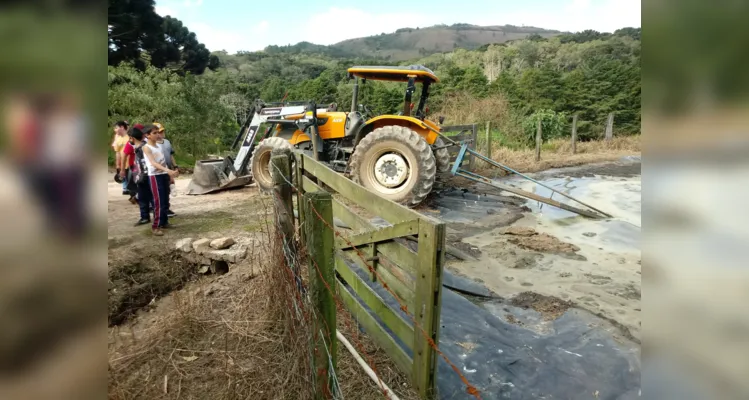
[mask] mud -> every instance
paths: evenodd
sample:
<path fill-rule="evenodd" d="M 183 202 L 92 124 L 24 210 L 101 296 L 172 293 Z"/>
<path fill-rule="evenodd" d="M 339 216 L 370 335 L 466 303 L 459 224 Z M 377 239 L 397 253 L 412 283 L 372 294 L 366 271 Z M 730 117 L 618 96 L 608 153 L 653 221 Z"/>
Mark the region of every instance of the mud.
<path fill-rule="evenodd" d="M 627 330 L 626 335 L 639 340 L 641 315 L 640 274 L 640 194 L 639 161 L 633 159 L 616 162 L 546 171 L 532 175 L 545 183 L 615 215 L 612 219 L 593 220 L 540 203 L 502 194 L 482 185 L 471 186 L 469 191 L 455 190 L 433 200 L 432 204 L 438 212 L 433 215 L 447 222 L 448 243 L 472 250 L 478 260 L 464 261 L 448 257 L 446 267 L 476 282 L 480 282 L 499 296 L 509 298 L 530 290 L 541 295 L 557 298 L 614 322 Z M 549 191 L 528 181 L 505 177 L 502 181 L 548 197 Z M 496 210 L 493 214 L 486 214 L 487 209 Z M 614 175 L 597 175 L 606 172 Z"/>
<path fill-rule="evenodd" d="M 551 296 L 546 296 L 532 292 L 522 292 L 511 299 L 509 304 L 525 309 L 531 308 L 543 315 L 544 320 L 552 320 L 556 319 L 566 312 L 572 305 L 571 302 L 562 300 Z"/>
<path fill-rule="evenodd" d="M 525 227 L 513 227 L 504 232 L 505 235 L 513 235 L 507 241 L 522 248 L 547 253 L 559 253 L 571 255 L 580 250 L 580 248 L 574 245 L 560 241 L 558 238 L 545 233 L 540 234 L 531 228 Z"/>

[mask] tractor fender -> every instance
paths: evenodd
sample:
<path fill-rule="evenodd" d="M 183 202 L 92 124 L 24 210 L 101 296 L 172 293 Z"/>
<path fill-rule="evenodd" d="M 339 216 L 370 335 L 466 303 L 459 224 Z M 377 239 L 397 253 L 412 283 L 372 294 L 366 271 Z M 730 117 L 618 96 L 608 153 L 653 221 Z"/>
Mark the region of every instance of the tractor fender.
<path fill-rule="evenodd" d="M 439 126 L 433 122 L 428 120 L 423 121 L 414 117 L 407 116 L 387 115 L 382 115 L 370 119 L 363 125 L 359 134 L 357 135 L 359 140 L 375 129 L 385 126 L 395 125 L 407 127 L 415 131 L 426 140 L 429 145 L 432 145 L 437 140 L 438 136 L 435 132 L 429 129 L 430 127 L 436 131 L 440 131 Z"/>

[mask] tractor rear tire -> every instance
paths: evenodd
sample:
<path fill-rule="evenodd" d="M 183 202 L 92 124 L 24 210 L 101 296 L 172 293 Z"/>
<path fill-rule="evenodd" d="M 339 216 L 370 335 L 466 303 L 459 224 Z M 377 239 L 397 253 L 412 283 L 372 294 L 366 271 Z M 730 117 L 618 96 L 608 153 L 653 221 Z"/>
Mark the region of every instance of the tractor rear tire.
<path fill-rule="evenodd" d="M 434 155 L 430 146 L 418 133 L 406 127 L 398 126 L 386 126 L 376 129 L 361 140 L 351 157 L 350 162 L 351 173 L 353 181 L 373 191 L 382 197 L 409 207 L 414 207 L 423 201 L 431 192 L 435 179 L 437 167 Z"/>
<path fill-rule="evenodd" d="M 261 191 L 269 191 L 273 189 L 273 176 L 270 170 L 271 153 L 275 149 L 285 149 L 283 148 L 293 149 L 293 147 L 287 140 L 280 137 L 271 137 L 263 140 L 259 143 L 253 152 L 250 162 L 252 176 Z"/>

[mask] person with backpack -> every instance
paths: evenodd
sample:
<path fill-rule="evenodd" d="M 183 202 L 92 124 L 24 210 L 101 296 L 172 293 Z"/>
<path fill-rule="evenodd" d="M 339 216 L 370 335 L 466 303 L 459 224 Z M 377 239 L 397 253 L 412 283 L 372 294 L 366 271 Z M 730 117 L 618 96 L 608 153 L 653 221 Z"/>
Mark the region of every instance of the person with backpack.
<path fill-rule="evenodd" d="M 136 197 L 137 197 L 137 187 L 133 179 L 133 172 L 136 168 L 135 163 L 134 139 L 132 135 L 134 129 L 130 129 L 127 134 L 129 139 L 122 151 L 122 167 L 124 168 L 119 171 L 119 176 L 123 183 L 123 188 L 128 191 L 130 196 L 129 201 L 133 204 L 138 204 Z M 136 124 L 132 126 L 138 131 L 142 133 L 143 126 L 140 124 Z"/>
<path fill-rule="evenodd" d="M 158 128 L 153 125 L 147 125 L 144 129 L 143 134 L 149 134 L 146 145 L 142 147 L 145 163 L 147 168 L 149 181 L 154 205 L 154 217 L 152 225 L 152 231 L 154 235 L 159 236 L 163 235 L 162 229 L 167 229 L 173 227 L 168 224 L 168 216 L 167 212 L 169 191 L 170 177 L 176 177 L 179 173 L 166 167 L 166 159 L 165 155 L 158 144 L 159 136 L 157 132 Z"/>
<path fill-rule="evenodd" d="M 135 189 L 140 212 L 140 217 L 139 221 L 135 223 L 135 226 L 151 223 L 150 212 L 150 206 L 152 202 L 152 197 L 147 168 L 143 151 L 143 146 L 146 144 L 147 136 L 143 131 L 143 126 L 139 124 L 135 124 L 129 133 L 132 140 L 132 154 L 134 161 L 131 173 L 131 182 Z"/>

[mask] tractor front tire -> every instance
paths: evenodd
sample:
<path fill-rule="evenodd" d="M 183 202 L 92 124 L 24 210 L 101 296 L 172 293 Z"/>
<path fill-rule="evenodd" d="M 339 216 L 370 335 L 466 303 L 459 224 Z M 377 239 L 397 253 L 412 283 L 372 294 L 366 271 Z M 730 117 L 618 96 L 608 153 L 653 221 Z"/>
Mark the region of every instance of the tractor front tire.
<path fill-rule="evenodd" d="M 257 183 L 259 188 L 263 191 L 269 191 L 273 189 L 273 176 L 270 170 L 271 153 L 275 149 L 285 149 L 283 148 L 293 149 L 293 147 L 287 140 L 280 137 L 271 137 L 263 140 L 259 143 L 254 150 L 250 161 L 251 171 L 253 178 Z"/>
<path fill-rule="evenodd" d="M 437 190 L 441 190 L 445 188 L 450 176 L 450 156 L 448 148 L 439 148 L 445 145 L 443 141 L 439 136 L 432 145 L 437 167 L 437 174 L 434 189 Z"/>
<path fill-rule="evenodd" d="M 434 148 L 444 147 L 434 151 L 435 159 L 436 159 L 437 171 L 438 174 L 444 174 L 450 172 L 450 155 L 447 148 L 442 146 L 445 145 L 442 139 L 438 137 L 435 141 L 433 145 Z"/>
<path fill-rule="evenodd" d="M 385 126 L 374 130 L 360 141 L 351 157 L 350 162 L 352 180 L 357 183 L 385 198 L 399 203 L 408 207 L 414 207 L 423 201 L 431 191 L 434 184 L 437 169 L 436 162 L 433 152 L 428 143 L 416 132 L 406 127 L 398 126 Z"/>

